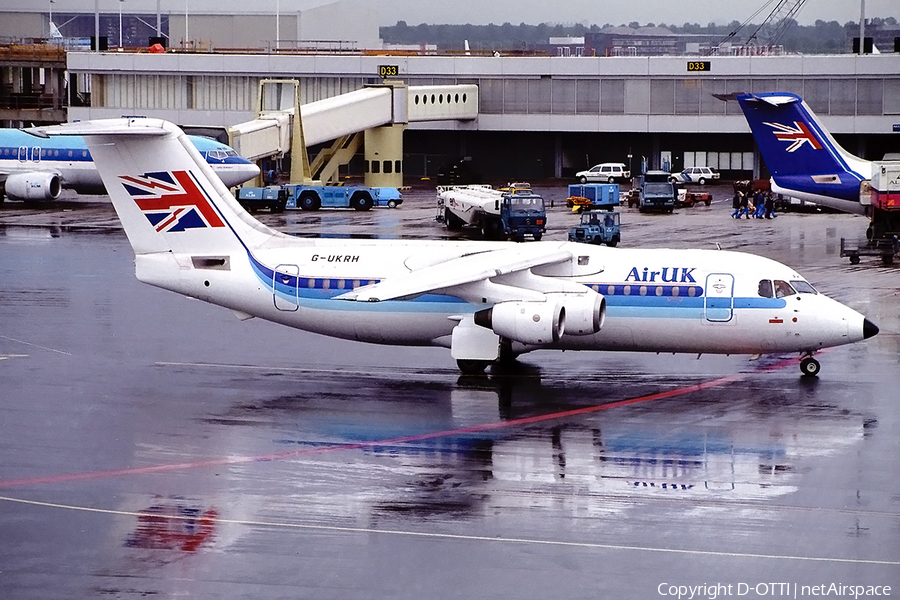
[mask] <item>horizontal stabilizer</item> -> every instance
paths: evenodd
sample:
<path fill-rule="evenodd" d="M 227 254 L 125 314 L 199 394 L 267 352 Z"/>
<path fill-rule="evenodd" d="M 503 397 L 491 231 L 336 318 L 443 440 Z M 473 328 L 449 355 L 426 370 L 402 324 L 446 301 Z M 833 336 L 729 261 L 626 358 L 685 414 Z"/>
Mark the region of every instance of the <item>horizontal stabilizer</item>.
<path fill-rule="evenodd" d="M 126 136 L 130 135 L 145 136 L 164 136 L 172 130 L 165 128 L 165 122 L 159 119 L 141 118 L 126 118 L 96 121 L 89 121 L 69 123 L 58 125 L 29 128 L 22 130 L 38 137 L 47 138 L 51 136 L 82 136 L 107 135 Z"/>

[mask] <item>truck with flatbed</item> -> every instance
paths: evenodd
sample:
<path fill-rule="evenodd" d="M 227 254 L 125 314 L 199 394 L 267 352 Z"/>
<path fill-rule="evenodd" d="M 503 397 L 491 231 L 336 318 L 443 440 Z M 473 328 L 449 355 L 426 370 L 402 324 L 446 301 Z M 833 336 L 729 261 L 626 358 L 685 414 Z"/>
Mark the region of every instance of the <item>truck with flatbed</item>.
<path fill-rule="evenodd" d="M 366 211 L 375 206 L 398 207 L 402 202 L 402 193 L 394 187 L 373 187 L 353 185 L 312 185 L 286 184 L 262 188 L 245 186 L 238 189 L 235 194 L 238 201 L 244 208 L 250 211 L 262 208 L 268 208 L 274 211 L 296 208 L 312 212 L 321 208 L 352 208 L 359 211 Z"/>
<path fill-rule="evenodd" d="M 438 186 L 437 203 L 438 213 L 436 219 L 451 230 L 460 230 L 466 227 L 477 228 L 484 239 L 504 239 L 511 238 L 519 242 L 529 235 L 539 241 L 546 230 L 546 211 L 543 198 L 532 191 L 530 185 L 518 183 L 499 189 L 486 185 Z"/>

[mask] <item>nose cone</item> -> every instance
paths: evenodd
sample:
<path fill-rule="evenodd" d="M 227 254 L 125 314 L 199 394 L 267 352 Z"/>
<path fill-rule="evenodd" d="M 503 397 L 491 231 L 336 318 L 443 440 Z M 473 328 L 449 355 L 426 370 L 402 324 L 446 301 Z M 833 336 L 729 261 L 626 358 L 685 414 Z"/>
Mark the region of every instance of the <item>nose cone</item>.
<path fill-rule="evenodd" d="M 242 183 L 258 176 L 261 171 L 258 165 L 247 160 L 244 164 L 236 165 L 238 168 L 238 172 Z"/>
<path fill-rule="evenodd" d="M 255 164 L 245 159 L 240 159 L 240 162 L 236 161 L 231 161 L 227 163 L 218 165 L 212 165 L 213 168 L 227 187 L 234 187 L 254 178 L 260 174 L 260 168 Z"/>
<path fill-rule="evenodd" d="M 879 333 L 879 328 L 873 323 L 867 319 L 864 319 L 863 326 L 863 338 L 867 339 L 872 337 Z"/>

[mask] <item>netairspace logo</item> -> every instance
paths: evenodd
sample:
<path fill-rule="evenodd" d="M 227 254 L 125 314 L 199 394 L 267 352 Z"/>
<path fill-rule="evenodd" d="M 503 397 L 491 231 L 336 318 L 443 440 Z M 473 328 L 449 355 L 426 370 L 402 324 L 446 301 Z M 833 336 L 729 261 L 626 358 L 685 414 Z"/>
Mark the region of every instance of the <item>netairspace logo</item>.
<path fill-rule="evenodd" d="M 765 598 L 772 597 L 802 598 L 813 597 L 842 597 L 846 598 L 881 597 L 891 596 L 891 586 L 855 585 L 847 585 L 839 583 L 812 585 L 803 585 L 795 583 L 768 582 L 766 583 L 709 584 L 697 585 L 677 585 L 666 583 L 659 584 L 657 591 L 659 595 L 685 600 L 703 599 L 712 600 L 727 597 Z"/>

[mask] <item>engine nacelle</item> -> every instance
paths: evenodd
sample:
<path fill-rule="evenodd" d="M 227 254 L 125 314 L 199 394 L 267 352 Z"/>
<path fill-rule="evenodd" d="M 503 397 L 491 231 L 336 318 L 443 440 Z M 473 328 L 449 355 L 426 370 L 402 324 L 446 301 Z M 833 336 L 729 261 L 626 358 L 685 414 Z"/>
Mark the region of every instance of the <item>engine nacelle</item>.
<path fill-rule="evenodd" d="M 557 342 L 565 332 L 566 324 L 566 308 L 554 298 L 543 301 L 535 301 L 501 302 L 488 309 L 476 312 L 474 318 L 476 324 L 492 330 L 502 337 L 528 345 L 539 345 Z"/>
<path fill-rule="evenodd" d="M 592 290 L 588 290 L 584 293 L 574 294 L 547 294 L 551 299 L 561 303 L 565 308 L 565 334 L 574 336 L 591 335 L 600 331 L 605 321 L 606 313 L 606 301 L 602 295 Z"/>
<path fill-rule="evenodd" d="M 61 183 L 59 177 L 52 173 L 30 172 L 32 173 L 18 173 L 10 175 L 5 181 L 5 192 L 11 199 L 22 200 L 52 200 L 58 198 L 61 192 Z"/>

